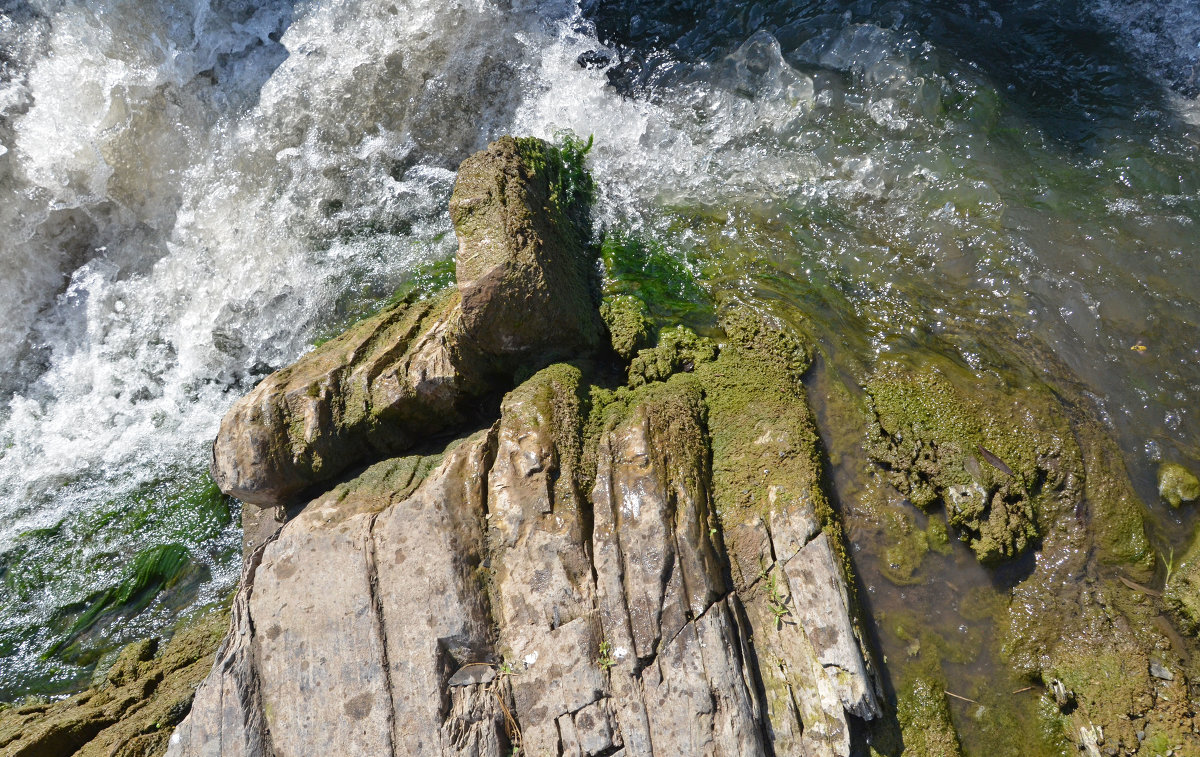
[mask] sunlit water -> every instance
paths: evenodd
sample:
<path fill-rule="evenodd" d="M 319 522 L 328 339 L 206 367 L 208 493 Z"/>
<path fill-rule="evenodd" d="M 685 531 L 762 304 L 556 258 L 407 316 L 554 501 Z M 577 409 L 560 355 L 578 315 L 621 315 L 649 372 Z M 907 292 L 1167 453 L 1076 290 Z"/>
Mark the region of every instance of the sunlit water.
<path fill-rule="evenodd" d="M 1200 268 L 1200 146 L 1200 12 L 1192 2 L 980 3 L 853 2 L 697 3 L 541 2 L 117 2 L 0 3 L 0 445 L 0 699 L 72 686 L 105 648 L 165 627 L 182 611 L 222 596 L 237 578 L 237 518 L 200 494 L 208 446 L 223 410 L 258 379 L 386 296 L 420 264 L 453 254 L 446 204 L 459 160 L 501 133 L 596 135 L 589 163 L 600 186 L 596 231 L 619 230 L 662 244 L 714 292 L 732 290 L 813 320 L 831 364 L 853 373 L 888 351 L 937 350 L 975 368 L 1027 358 L 1021 345 L 1044 344 L 1087 386 L 1119 438 L 1144 500 L 1167 527 L 1180 518 L 1157 503 L 1152 473 L 1161 459 L 1200 467 Z M 127 578 L 135 555 L 164 542 L 187 546 L 190 570 L 131 618 L 119 614 L 63 642 L 90 601 Z"/>

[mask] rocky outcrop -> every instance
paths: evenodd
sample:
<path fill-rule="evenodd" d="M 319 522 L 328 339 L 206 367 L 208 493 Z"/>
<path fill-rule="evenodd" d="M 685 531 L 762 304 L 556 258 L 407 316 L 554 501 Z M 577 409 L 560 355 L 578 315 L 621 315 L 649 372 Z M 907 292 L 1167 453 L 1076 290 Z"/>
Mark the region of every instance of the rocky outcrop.
<path fill-rule="evenodd" d="M 385 461 L 310 503 L 262 548 L 235 602 L 235 628 L 189 718 L 176 732 L 170 754 L 507 754 L 516 745 L 528 754 L 695 754 L 849 754 L 848 714 L 869 718 L 879 713 L 874 684 L 857 641 L 850 595 L 838 553 L 810 505 L 777 503 L 740 527 L 760 540 L 764 570 L 776 578 L 753 577 L 739 592 L 721 534 L 740 520 L 714 511 L 707 404 L 701 376 L 682 374 L 591 406 L 584 372 L 562 363 L 537 374 L 505 398 L 497 425 L 453 444 L 434 467 L 428 459 L 402 458 Z M 769 580 L 785 587 L 774 595 L 764 588 Z M 811 482 L 793 481 L 798 494 Z"/>
<path fill-rule="evenodd" d="M 656 347 L 633 352 L 649 335 L 615 334 L 613 352 L 632 358 L 627 380 L 611 387 L 611 367 L 578 361 L 595 352 L 604 330 L 590 284 L 591 264 L 583 249 L 579 209 L 590 189 L 567 159 L 536 140 L 503 140 L 464 163 L 450 208 L 460 240 L 457 291 L 389 309 L 265 381 L 227 415 L 215 446 L 214 470 L 222 487 L 253 502 L 279 503 L 357 463 L 387 457 L 303 505 L 248 517 L 246 565 L 228 637 L 187 718 L 172 735 L 169 755 L 427 754 L 432 755 L 661 755 L 850 754 L 851 719 L 880 715 L 877 682 L 860 644 L 857 610 L 839 525 L 821 490 L 818 439 L 799 379 L 809 362 L 802 340 L 741 306 L 726 309 L 724 346 L 683 329 L 665 330 Z M 577 359 L 545 368 L 506 394 L 490 427 L 464 409 L 494 386 L 555 356 Z M 389 457 L 450 428 L 463 434 L 437 455 Z"/>
<path fill-rule="evenodd" d="M 221 607 L 189 620 L 165 643 L 152 638 L 126 646 L 109 668 L 89 689 L 60 701 L 35 701 L 0 710 L 0 754 L 4 757 L 57 757 L 61 755 L 80 755 L 84 757 L 137 757 L 164 752 L 173 727 L 187 715 L 197 685 L 211 671 L 214 653 L 225 631 L 229 616 Z"/>
<path fill-rule="evenodd" d="M 212 450 L 212 475 L 224 492 L 258 505 L 285 505 L 320 482 L 330 480 L 356 464 L 401 453 L 477 416 L 480 400 L 511 387 L 514 372 L 549 363 L 553 358 L 582 356 L 600 345 L 604 329 L 597 310 L 593 265 L 580 226 L 585 189 L 570 179 L 570 168 L 557 149 L 539 140 L 503 138 L 462 164 L 450 208 L 460 242 L 457 258 L 458 289 L 421 302 L 410 297 L 315 349 L 293 365 L 268 377 L 232 408 L 223 420 Z"/>

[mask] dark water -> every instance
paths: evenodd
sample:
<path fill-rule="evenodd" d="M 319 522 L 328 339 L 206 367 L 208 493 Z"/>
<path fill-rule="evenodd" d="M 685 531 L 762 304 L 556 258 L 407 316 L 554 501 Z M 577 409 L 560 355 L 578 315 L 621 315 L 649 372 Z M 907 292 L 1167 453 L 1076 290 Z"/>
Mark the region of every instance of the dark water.
<path fill-rule="evenodd" d="M 665 252 L 714 295 L 735 290 L 792 320 L 807 319 L 822 343 L 826 387 L 855 385 L 881 355 L 933 352 L 976 371 L 1032 364 L 1032 354 L 1047 350 L 1076 376 L 1110 425 L 1163 540 L 1181 549 L 1192 531 L 1188 516 L 1158 502 L 1153 473 L 1162 460 L 1200 468 L 1200 293 L 1200 104 L 1196 103 L 1200 11 L 1192 2 L 601 2 L 305 2 L 111 2 L 0 3 L 0 215 L 10 232 L 0 238 L 0 580 L 0 699 L 75 685 L 105 648 L 153 630 L 229 589 L 236 576 L 236 504 L 205 496 L 204 451 L 226 406 L 265 372 L 294 360 L 312 341 L 382 299 L 423 263 L 447 258 L 454 248 L 445 206 L 458 161 L 500 133 L 594 134 L 591 168 L 601 188 L 596 231 L 629 235 Z M 878 570 L 879 518 L 844 504 L 888 660 L 905 656 L 913 641 L 896 635 L 898 608 L 919 606 L 946 641 L 948 677 L 972 700 L 997 674 L 987 656 L 960 651 L 987 647 L 988 625 L 946 598 L 945 580 L 964 596 L 993 580 L 961 547 L 926 557 L 912 586 L 897 587 Z M 177 543 L 189 556 L 180 571 L 84 632 L 70 632 L 98 601 L 127 583 L 138 554 Z M 852 430 L 825 428 L 846 437 L 833 470 L 843 504 L 863 485 Z M 986 721 L 954 703 L 965 734 Z"/>

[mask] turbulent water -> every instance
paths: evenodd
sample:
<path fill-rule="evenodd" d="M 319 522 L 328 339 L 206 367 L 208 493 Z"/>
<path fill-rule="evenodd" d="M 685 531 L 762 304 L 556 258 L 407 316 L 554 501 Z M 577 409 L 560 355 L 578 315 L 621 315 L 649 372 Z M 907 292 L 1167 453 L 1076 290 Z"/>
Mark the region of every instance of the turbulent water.
<path fill-rule="evenodd" d="M 676 2 L 415 0 L 0 2 L 0 527 L 0 700 L 72 686 L 113 645 L 163 628 L 186 609 L 212 601 L 233 586 L 238 566 L 237 506 L 213 495 L 204 474 L 208 445 L 225 408 L 256 381 L 389 295 L 421 265 L 454 252 L 446 204 L 459 160 L 501 133 L 595 135 L 589 164 L 598 182 L 597 231 L 635 235 L 680 260 L 703 286 L 811 318 L 832 363 L 852 372 L 883 353 L 935 348 L 979 370 L 1047 348 L 1075 373 L 1116 431 L 1142 495 L 1168 529 L 1175 517 L 1158 506 L 1151 478 L 1161 459 L 1200 465 L 1200 234 L 1200 11 L 1192 0 L 1061 2 Z M 163 544 L 186 557 L 160 565 Z"/>

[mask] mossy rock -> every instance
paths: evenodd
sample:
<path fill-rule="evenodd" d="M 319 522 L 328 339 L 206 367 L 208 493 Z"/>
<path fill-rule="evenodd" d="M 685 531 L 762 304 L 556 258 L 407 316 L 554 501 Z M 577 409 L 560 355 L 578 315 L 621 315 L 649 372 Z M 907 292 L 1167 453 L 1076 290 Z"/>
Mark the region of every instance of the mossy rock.
<path fill-rule="evenodd" d="M 39 755 L 74 755 L 78 757 L 155 756 L 165 753 L 171 730 L 188 712 L 197 687 L 211 669 L 215 653 L 230 623 L 227 603 L 204 609 L 178 623 L 169 641 L 143 640 L 124 647 L 111 669 L 95 685 L 67 699 L 28 706 L 0 709 L 0 753 L 14 757 L 33 757 Z"/>
<path fill-rule="evenodd" d="M 1053 514 L 1043 510 L 1079 496 L 1075 489 L 1082 480 L 1082 460 L 1068 423 L 1054 408 L 1050 393 L 1034 390 L 1011 391 L 993 382 L 966 376 L 952 378 L 947 366 L 929 366 L 915 371 L 894 363 L 882 366 L 867 384 L 870 422 L 869 455 L 885 469 L 888 480 L 916 506 L 925 509 L 944 503 L 950 525 L 958 528 L 981 561 L 994 562 L 1015 557 L 1035 544 L 1040 534 L 1039 522 Z"/>
<path fill-rule="evenodd" d="M 1192 635 L 1200 634 L 1200 537 L 1191 544 L 1174 568 L 1164 590 L 1164 602 L 1183 631 Z"/>
<path fill-rule="evenodd" d="M 1190 471 L 1182 465 L 1174 463 L 1165 463 L 1159 467 L 1157 478 L 1159 495 L 1172 506 L 1178 508 L 1184 502 L 1190 502 L 1200 497 L 1200 480 Z"/>
<path fill-rule="evenodd" d="M 903 754 L 912 757 L 959 757 L 962 753 L 960 743 L 952 721 L 943 683 L 939 680 L 930 680 L 926 678 L 918 678 L 899 692 L 897 704 L 897 716 L 901 726 L 904 749 Z"/>
<path fill-rule="evenodd" d="M 887 479 L 915 505 L 926 510 L 943 503 L 951 526 L 957 529 L 982 562 L 993 563 L 1013 558 L 1035 546 L 1050 528 L 1088 512 L 1101 559 L 1108 563 L 1145 564 L 1151 555 L 1142 520 L 1143 507 L 1137 499 L 1113 442 L 1094 420 L 1084 417 L 1080 410 L 1065 406 L 1055 393 L 1043 385 L 1013 387 L 991 376 L 980 376 L 943 363 L 913 369 L 895 362 L 882 365 L 867 383 L 870 456 L 884 469 Z"/>
<path fill-rule="evenodd" d="M 613 350 L 624 360 L 630 360 L 641 350 L 651 348 L 654 329 L 648 310 L 642 300 L 630 295 L 605 296 L 601 306 L 601 315 L 608 329 Z"/>
<path fill-rule="evenodd" d="M 630 364 L 628 385 L 633 388 L 657 381 L 664 381 L 674 374 L 693 372 L 697 366 L 715 360 L 717 356 L 717 346 L 712 340 L 699 336 L 682 326 L 662 331 L 656 348 L 640 350 Z"/>

